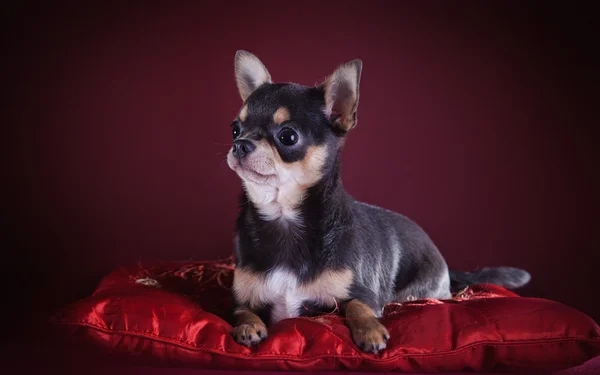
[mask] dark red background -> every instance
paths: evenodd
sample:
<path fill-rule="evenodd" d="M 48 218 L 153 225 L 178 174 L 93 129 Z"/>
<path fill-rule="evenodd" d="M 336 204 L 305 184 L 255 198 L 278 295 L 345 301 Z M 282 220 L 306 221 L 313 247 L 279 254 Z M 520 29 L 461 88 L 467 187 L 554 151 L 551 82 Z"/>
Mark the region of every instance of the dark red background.
<path fill-rule="evenodd" d="M 110 5 L 106 2 L 64 6 L 29 5 L 10 10 L 5 30 L 9 118 L 5 123 L 8 158 L 6 227 L 10 233 L 5 274 L 21 305 L 11 313 L 22 318 L 46 316 L 49 311 L 89 294 L 102 276 L 120 265 L 157 260 L 214 259 L 230 255 L 239 183 L 224 161 L 230 139 L 230 122 L 241 106 L 233 75 L 233 59 L 236 49 L 246 49 L 259 55 L 275 80 L 313 85 L 344 61 L 360 57 L 364 62 L 358 127 L 350 134 L 344 156 L 344 185 L 355 198 L 401 212 L 419 222 L 436 242 L 452 267 L 467 270 L 483 266 L 512 265 L 530 270 L 534 279 L 522 294 L 554 299 L 579 309 L 600 320 L 596 303 L 598 266 L 597 139 L 592 128 L 598 126 L 598 63 L 591 57 L 598 41 L 592 26 L 592 12 L 579 2 L 577 8 L 503 2 L 450 3 L 362 2 L 302 1 L 295 7 L 253 1 L 206 6 L 163 1 L 162 6 Z"/>

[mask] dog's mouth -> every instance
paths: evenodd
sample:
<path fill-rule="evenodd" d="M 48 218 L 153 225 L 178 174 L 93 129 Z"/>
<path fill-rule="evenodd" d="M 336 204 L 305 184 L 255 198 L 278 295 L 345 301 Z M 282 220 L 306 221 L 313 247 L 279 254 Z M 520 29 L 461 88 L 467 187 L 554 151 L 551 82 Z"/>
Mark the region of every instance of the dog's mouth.
<path fill-rule="evenodd" d="M 252 169 L 245 166 L 240 163 L 239 162 L 236 168 L 236 172 L 241 175 L 241 177 L 249 180 L 255 183 L 260 184 L 267 184 L 278 177 L 274 174 L 262 174 L 257 172 Z"/>
<path fill-rule="evenodd" d="M 237 173 L 243 180 L 248 180 L 251 182 L 262 185 L 271 183 L 278 178 L 276 174 L 266 174 L 260 173 L 256 171 L 250 167 L 245 165 L 239 160 L 232 157 L 228 159 L 228 163 L 231 169 Z"/>
<path fill-rule="evenodd" d="M 264 173 L 257 172 L 253 162 L 249 162 L 245 159 L 240 159 L 233 156 L 230 151 L 227 156 L 227 164 L 242 180 L 251 182 L 256 184 L 263 185 L 269 185 L 276 184 L 278 180 L 278 176 L 275 172 L 266 174 Z"/>

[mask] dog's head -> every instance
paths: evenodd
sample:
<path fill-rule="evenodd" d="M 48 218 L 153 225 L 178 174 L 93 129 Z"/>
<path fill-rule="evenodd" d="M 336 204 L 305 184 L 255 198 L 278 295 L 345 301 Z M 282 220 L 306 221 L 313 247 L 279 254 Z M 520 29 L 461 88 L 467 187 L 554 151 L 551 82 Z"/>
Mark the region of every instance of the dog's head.
<path fill-rule="evenodd" d="M 354 60 L 340 66 L 320 84 L 312 88 L 292 83 L 273 83 L 267 69 L 257 57 L 247 51 L 237 51 L 235 58 L 235 73 L 238 88 L 243 104 L 232 125 L 233 145 L 227 156 L 228 166 L 240 176 L 252 202 L 259 204 L 283 199 L 282 204 L 292 206 L 299 204 L 306 190 L 315 185 L 328 175 L 328 171 L 336 164 L 345 134 L 356 125 L 362 61 Z"/>

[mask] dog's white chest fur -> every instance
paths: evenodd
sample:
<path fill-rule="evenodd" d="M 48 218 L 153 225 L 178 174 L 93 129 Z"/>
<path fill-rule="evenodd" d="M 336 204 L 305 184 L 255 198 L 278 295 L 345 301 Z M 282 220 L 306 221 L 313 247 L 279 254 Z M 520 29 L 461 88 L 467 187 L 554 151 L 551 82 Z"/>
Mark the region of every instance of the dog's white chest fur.
<path fill-rule="evenodd" d="M 259 294 L 264 294 L 259 298 L 262 300 L 268 300 L 272 306 L 271 317 L 271 322 L 275 323 L 281 320 L 298 316 L 304 302 L 312 296 L 303 296 L 298 287 L 298 280 L 293 274 L 284 270 L 278 269 L 266 278 L 264 287 L 256 288 L 255 292 Z"/>
<path fill-rule="evenodd" d="M 264 275 L 258 275 L 242 269 L 236 269 L 234 277 L 233 290 L 239 302 L 248 304 L 252 308 L 258 308 L 265 305 L 271 305 L 271 323 L 275 323 L 281 320 L 299 316 L 302 311 L 303 305 L 308 301 L 327 306 L 335 306 L 336 301 L 346 299 L 353 276 L 351 270 L 326 271 L 308 283 L 300 284 L 295 274 L 283 268 L 279 268 Z"/>

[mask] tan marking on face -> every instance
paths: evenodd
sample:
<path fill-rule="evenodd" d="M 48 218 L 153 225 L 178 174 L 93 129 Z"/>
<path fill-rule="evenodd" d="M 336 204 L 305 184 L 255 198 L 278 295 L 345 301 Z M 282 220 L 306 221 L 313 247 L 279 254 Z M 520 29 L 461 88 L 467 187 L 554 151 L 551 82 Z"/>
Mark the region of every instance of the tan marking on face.
<path fill-rule="evenodd" d="M 248 105 L 244 105 L 240 112 L 238 116 L 241 121 L 243 122 L 247 119 L 248 111 Z"/>
<path fill-rule="evenodd" d="M 322 177 L 322 170 L 326 157 L 326 146 L 310 146 L 307 151 L 305 156 L 302 160 L 292 163 L 286 163 L 280 158 L 279 153 L 272 145 L 275 167 L 278 173 L 286 181 L 279 187 L 276 200 L 279 205 L 280 210 L 285 213 L 290 213 L 294 212 L 304 199 L 308 189 L 316 184 Z"/>
<path fill-rule="evenodd" d="M 273 120 L 275 124 L 279 125 L 286 121 L 290 120 L 290 114 L 289 110 L 285 107 L 279 107 L 275 112 L 273 116 Z"/>
<path fill-rule="evenodd" d="M 273 159 L 276 169 L 284 170 L 294 177 L 298 187 L 302 190 L 305 190 L 318 182 L 322 177 L 322 168 L 325 162 L 327 155 L 327 151 L 326 146 L 309 146 L 303 159 L 292 163 L 285 163 L 281 158 L 275 146 L 269 144 L 272 150 Z"/>
<path fill-rule="evenodd" d="M 245 167 L 268 177 L 255 175 L 247 171 L 240 171 L 244 186 L 249 198 L 257 207 L 262 216 L 267 220 L 273 220 L 283 216 L 294 221 L 299 218 L 297 208 L 305 197 L 307 189 L 315 185 L 323 176 L 322 168 L 325 162 L 328 150 L 325 146 L 310 146 L 302 160 L 292 163 L 284 163 L 275 147 L 265 140 L 255 141 L 256 149 L 242 161 Z M 227 157 L 230 167 L 237 162 L 230 152 Z"/>
<path fill-rule="evenodd" d="M 233 291 L 239 303 L 246 303 L 252 308 L 258 308 L 267 304 L 273 305 L 274 311 L 281 318 L 291 317 L 295 314 L 299 314 L 299 309 L 305 301 L 312 301 L 328 306 L 335 306 L 336 302 L 347 299 L 349 295 L 349 289 L 353 279 L 353 273 L 350 269 L 336 270 L 326 270 L 311 281 L 303 284 L 299 282 L 295 275 L 287 270 L 277 269 L 267 275 L 242 268 L 238 268 L 234 272 Z"/>
<path fill-rule="evenodd" d="M 299 162 L 304 172 L 304 175 L 302 181 L 305 187 L 308 188 L 312 186 L 318 182 L 322 177 L 322 168 L 325 162 L 327 155 L 327 151 L 325 146 L 312 146 L 308 148 L 305 158 Z"/>

